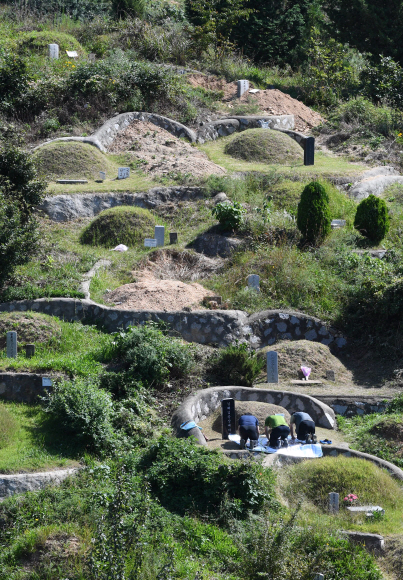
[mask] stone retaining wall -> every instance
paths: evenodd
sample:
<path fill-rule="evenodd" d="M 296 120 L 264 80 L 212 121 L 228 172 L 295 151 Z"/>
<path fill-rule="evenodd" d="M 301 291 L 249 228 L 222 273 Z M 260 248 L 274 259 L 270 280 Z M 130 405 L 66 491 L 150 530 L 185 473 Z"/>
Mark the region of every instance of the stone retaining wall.
<path fill-rule="evenodd" d="M 235 132 L 253 128 L 261 128 L 261 122 L 267 123 L 269 129 L 283 130 L 292 136 L 291 134 L 296 132 L 290 131 L 295 127 L 294 115 L 279 115 L 275 116 L 269 115 L 267 116 L 238 116 L 222 119 L 207 123 L 200 128 L 197 133 L 197 142 L 202 144 L 210 140 L 217 140 L 218 138 L 230 135 Z M 303 135 L 297 132 L 296 135 Z"/>
<path fill-rule="evenodd" d="M 23 474 L 0 475 L 0 501 L 7 497 L 20 493 L 24 493 L 30 491 L 36 491 L 42 489 L 48 485 L 52 484 L 56 485 L 61 483 L 66 478 L 78 472 L 78 468 L 69 468 L 71 469 L 58 470 L 46 472 L 27 473 Z"/>
<path fill-rule="evenodd" d="M 171 424 L 177 436 L 194 436 L 200 444 L 206 445 L 205 439 L 197 427 L 185 432 L 179 426 L 186 421 L 193 421 L 197 423 L 207 418 L 221 404 L 221 400 L 225 398 L 232 398 L 238 401 L 254 401 L 281 406 L 290 410 L 295 409 L 309 413 L 317 425 L 329 429 L 334 429 L 336 424 L 335 415 L 332 409 L 320 401 L 310 396 L 288 391 L 278 391 L 255 388 L 230 386 L 226 387 L 214 387 L 198 391 L 185 399 L 179 408 L 173 413 Z"/>
<path fill-rule="evenodd" d="M 109 333 L 133 325 L 143 324 L 148 321 L 162 321 L 172 328 L 172 333 L 182 337 L 185 341 L 206 344 L 215 344 L 219 346 L 227 346 L 237 341 L 248 342 L 254 349 L 270 345 L 281 339 L 296 340 L 303 339 L 317 341 L 332 346 L 336 351 L 346 345 L 346 340 L 337 332 L 318 319 L 300 313 L 275 310 L 265 311 L 248 316 L 246 312 L 235 310 L 197 310 L 189 312 L 185 311 L 150 311 L 122 310 L 101 305 L 89 300 L 81 300 L 69 298 L 57 298 L 43 299 L 18 301 L 0 304 L 0 312 L 25 311 L 34 311 L 54 316 L 67 321 L 83 321 L 101 324 Z"/>
<path fill-rule="evenodd" d="M 5 400 L 32 403 L 37 401 L 37 396 L 43 396 L 48 389 L 42 385 L 43 376 L 35 373 L 0 373 L 0 398 Z"/>

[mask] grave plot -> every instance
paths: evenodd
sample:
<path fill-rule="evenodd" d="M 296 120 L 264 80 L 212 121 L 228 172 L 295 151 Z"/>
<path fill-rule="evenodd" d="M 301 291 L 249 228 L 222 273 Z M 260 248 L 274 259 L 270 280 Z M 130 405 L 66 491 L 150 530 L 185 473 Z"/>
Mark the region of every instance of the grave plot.
<path fill-rule="evenodd" d="M 181 251 L 174 249 L 167 248 L 162 250 L 157 250 L 153 252 L 143 260 L 138 270 L 133 272 L 133 276 L 152 275 L 163 280 L 169 280 L 192 281 L 208 278 L 222 269 L 224 265 L 224 260 L 220 258 L 212 258 L 186 250 Z"/>
<path fill-rule="evenodd" d="M 168 177 L 173 174 L 189 174 L 194 178 L 212 174 L 219 175 L 225 174 L 226 170 L 208 160 L 207 155 L 196 148 L 186 141 L 178 138 L 167 131 L 151 123 L 135 120 L 128 128 L 118 134 L 109 148 L 109 153 L 126 153 L 131 163 L 140 167 L 143 172 L 151 176 L 163 176 Z"/>

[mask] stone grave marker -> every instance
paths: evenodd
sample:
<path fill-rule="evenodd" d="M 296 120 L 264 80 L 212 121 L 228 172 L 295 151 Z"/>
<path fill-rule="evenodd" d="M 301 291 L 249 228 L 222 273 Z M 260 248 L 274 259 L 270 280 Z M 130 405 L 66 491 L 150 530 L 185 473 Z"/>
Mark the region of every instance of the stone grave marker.
<path fill-rule="evenodd" d="M 305 166 L 314 165 L 314 160 L 315 142 L 315 138 L 313 137 L 308 137 L 305 139 L 304 156 L 304 164 Z"/>
<path fill-rule="evenodd" d="M 267 369 L 267 383 L 279 383 L 278 370 L 278 353 L 275 351 L 270 351 L 266 353 Z"/>
<path fill-rule="evenodd" d="M 52 379 L 48 377 L 43 377 L 42 380 L 42 387 L 51 387 L 52 385 Z"/>
<path fill-rule="evenodd" d="M 331 228 L 334 229 L 338 229 L 346 226 L 346 220 L 339 219 L 335 219 L 331 221 Z"/>
<path fill-rule="evenodd" d="M 89 53 L 88 55 L 88 59 L 91 63 L 95 63 L 96 57 L 95 53 Z"/>
<path fill-rule="evenodd" d="M 335 513 L 339 511 L 339 494 L 335 492 L 332 492 L 328 494 L 329 500 L 329 510 L 331 513 Z"/>
<path fill-rule="evenodd" d="M 175 232 L 171 232 L 169 233 L 170 239 L 170 244 L 174 244 L 178 242 L 178 234 Z"/>
<path fill-rule="evenodd" d="M 10 358 L 16 358 L 17 356 L 17 332 L 13 331 L 9 331 L 11 332 L 7 332 L 6 342 L 7 346 L 7 357 Z"/>
<path fill-rule="evenodd" d="M 106 172 L 101 171 L 100 170 L 99 175 L 100 180 L 102 180 L 102 181 L 106 179 Z"/>
<path fill-rule="evenodd" d="M 320 573 L 316 573 L 318 574 L 315 574 L 314 579 L 315 580 L 324 580 L 324 575 Z"/>
<path fill-rule="evenodd" d="M 258 275 L 252 274 L 247 277 L 248 288 L 251 289 L 256 290 L 254 291 L 260 292 L 260 276 Z"/>
<path fill-rule="evenodd" d="M 163 226 L 155 225 L 154 237 L 157 241 L 157 246 L 164 246 L 165 227 Z"/>
<path fill-rule="evenodd" d="M 48 55 L 50 59 L 58 59 L 59 57 L 59 45 L 57 44 L 49 44 L 48 47 Z"/>
<path fill-rule="evenodd" d="M 144 241 L 144 246 L 147 247 L 156 247 L 157 245 L 157 240 L 154 238 L 146 238 Z"/>
<path fill-rule="evenodd" d="M 326 378 L 327 380 L 335 382 L 335 374 L 334 370 L 326 370 Z"/>
<path fill-rule="evenodd" d="M 243 94 L 249 90 L 249 81 L 247 80 L 238 80 L 237 83 L 237 97 L 240 98 Z"/>
<path fill-rule="evenodd" d="M 33 344 L 26 344 L 25 347 L 26 358 L 32 358 L 35 354 L 35 345 Z"/>
<path fill-rule="evenodd" d="M 130 168 L 128 167 L 119 167 L 118 170 L 118 179 L 124 179 L 129 178 L 130 174 Z"/>
<path fill-rule="evenodd" d="M 233 398 L 226 398 L 221 401 L 222 421 L 222 439 L 229 440 L 229 434 L 235 434 L 236 430 L 235 423 L 235 402 Z"/>
<path fill-rule="evenodd" d="M 69 58 L 78 58 L 78 53 L 75 51 L 70 51 L 66 50 L 66 53 Z"/>

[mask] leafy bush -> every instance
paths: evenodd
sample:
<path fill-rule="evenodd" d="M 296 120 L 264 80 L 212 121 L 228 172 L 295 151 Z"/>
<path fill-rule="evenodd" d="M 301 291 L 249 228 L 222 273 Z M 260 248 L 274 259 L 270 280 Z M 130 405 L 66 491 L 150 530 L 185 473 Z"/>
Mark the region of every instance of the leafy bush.
<path fill-rule="evenodd" d="M 224 349 L 220 350 L 211 367 L 213 372 L 218 377 L 222 385 L 244 385 L 250 387 L 261 372 L 265 364 L 264 360 L 257 357 L 256 351 L 250 349 L 246 343 L 231 345 Z"/>
<path fill-rule="evenodd" d="M 239 202 L 235 202 L 231 203 L 218 203 L 212 210 L 212 215 L 217 218 L 223 230 L 234 230 L 238 228 L 241 224 L 246 211 L 243 207 Z"/>
<path fill-rule="evenodd" d="M 145 385 L 158 387 L 164 385 L 171 379 L 181 378 L 187 375 L 193 363 L 192 350 L 190 346 L 184 344 L 179 340 L 166 335 L 153 322 L 145 325 L 129 327 L 126 332 L 117 333 L 115 336 L 113 356 L 120 356 L 130 376 Z"/>
<path fill-rule="evenodd" d="M 386 99 L 391 104 L 402 109 L 403 103 L 403 68 L 389 56 L 385 57 L 381 56 L 378 64 L 366 67 L 361 74 L 361 78 L 364 84 L 366 94 L 373 100 L 379 102 Z"/>
<path fill-rule="evenodd" d="M 392 401 L 388 402 L 386 410 L 387 410 L 387 413 L 394 413 L 396 412 L 403 413 L 403 394 L 401 394 L 393 398 Z"/>
<path fill-rule="evenodd" d="M 386 235 L 389 230 L 390 222 L 387 207 L 384 200 L 371 194 L 368 198 L 362 200 L 358 206 L 354 222 L 354 227 L 363 235 L 373 242 L 376 243 L 381 241 Z"/>
<path fill-rule="evenodd" d="M 73 435 L 91 448 L 99 451 L 106 447 L 113 437 L 112 420 L 113 409 L 111 395 L 101 389 L 89 379 L 77 379 L 71 382 L 65 382 L 54 385 L 53 390 L 43 398 L 44 409 L 59 426 L 68 434 Z"/>
<path fill-rule="evenodd" d="M 219 453 L 213 452 L 186 439 L 174 439 L 160 438 L 156 443 L 152 444 L 142 457 L 139 467 L 144 470 L 153 492 L 167 509 L 183 514 L 190 510 L 196 510 L 203 514 L 216 514 L 225 500 L 231 501 L 234 514 L 243 517 L 249 511 L 258 512 L 270 495 L 274 496 L 274 474 L 268 470 L 262 471 L 261 467 L 252 463 L 238 462 L 226 462 Z"/>
<path fill-rule="evenodd" d="M 5 51 L 0 58 L 0 108 L 7 112 L 11 112 L 16 100 L 27 90 L 29 81 L 31 80 L 31 76 L 28 71 L 28 67 L 24 60 L 14 54 Z"/>
<path fill-rule="evenodd" d="M 345 124 L 360 132 L 364 131 L 382 135 L 386 137 L 393 135 L 395 131 L 401 127 L 402 119 L 402 114 L 398 111 L 391 108 L 385 105 L 376 105 L 364 97 L 358 96 L 340 104 L 330 113 L 328 117 L 330 125 L 336 129 L 345 128 Z"/>
<path fill-rule="evenodd" d="M 327 237 L 331 230 L 331 220 L 329 206 L 329 198 L 323 186 L 318 182 L 313 181 L 306 186 L 302 192 L 300 201 L 298 205 L 297 218 L 297 225 L 307 243 L 315 245 L 319 244 Z"/>
<path fill-rule="evenodd" d="M 137 17 L 141 17 L 145 14 L 147 6 L 147 0 L 111 0 L 111 6 L 113 15 L 117 18 Z"/>

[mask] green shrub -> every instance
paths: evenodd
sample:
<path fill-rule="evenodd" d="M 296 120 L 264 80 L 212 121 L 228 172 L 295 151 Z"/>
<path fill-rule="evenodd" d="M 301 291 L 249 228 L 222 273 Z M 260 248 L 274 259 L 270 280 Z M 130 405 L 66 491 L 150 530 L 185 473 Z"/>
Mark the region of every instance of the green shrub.
<path fill-rule="evenodd" d="M 381 102 L 386 99 L 389 103 L 397 107 L 402 108 L 403 104 L 403 88 L 402 75 L 403 71 L 402 67 L 389 56 L 385 57 L 381 56 L 379 62 L 373 66 L 366 67 L 361 74 L 361 78 L 364 84 L 366 94 L 375 101 Z"/>
<path fill-rule="evenodd" d="M 53 386 L 53 390 L 43 398 L 44 409 L 66 434 L 73 435 L 91 448 L 99 451 L 106 447 L 113 437 L 112 420 L 113 409 L 111 395 L 101 389 L 89 379 L 76 379 L 71 382 L 67 381 Z"/>
<path fill-rule="evenodd" d="M 0 107 L 7 112 L 12 112 L 15 100 L 19 98 L 28 88 L 28 84 L 31 79 L 26 62 L 14 54 L 6 52 L 0 57 Z"/>
<path fill-rule="evenodd" d="M 145 452 L 140 463 L 140 469 L 144 470 L 153 492 L 167 509 L 183 514 L 190 510 L 195 510 L 203 514 L 216 514 L 226 499 L 233 503 L 234 515 L 243 516 L 250 510 L 256 512 L 262 508 L 269 495 L 273 495 L 274 477 L 270 470 L 262 470 L 260 466 L 247 462 L 227 462 L 219 453 L 213 452 L 187 439 L 173 439 L 161 438 Z"/>
<path fill-rule="evenodd" d="M 171 379 L 178 379 L 187 375 L 193 363 L 192 348 L 178 340 L 166 335 L 153 322 L 145 325 L 129 327 L 128 331 L 115 334 L 115 346 L 114 355 L 121 358 L 129 375 L 137 382 L 141 382 L 145 385 L 158 387 L 164 385 Z"/>
<path fill-rule="evenodd" d="M 330 125 L 339 130 L 343 124 L 352 126 L 361 132 L 364 130 L 387 137 L 393 135 L 397 129 L 400 129 L 402 121 L 402 113 L 385 105 L 376 105 L 364 97 L 358 96 L 340 104 L 328 117 Z"/>
<path fill-rule="evenodd" d="M 243 207 L 239 202 L 234 202 L 232 203 L 218 203 L 212 210 L 212 215 L 217 218 L 223 230 L 235 230 L 239 228 L 243 221 L 246 211 Z"/>
<path fill-rule="evenodd" d="M 387 413 L 394 413 L 396 412 L 403 413 L 403 394 L 401 394 L 393 398 L 392 401 L 388 402 L 387 407 L 386 409 Z"/>
<path fill-rule="evenodd" d="M 124 19 L 128 17 L 136 17 L 141 18 L 145 14 L 148 2 L 145 0 L 111 0 L 112 13 L 116 18 L 120 18 Z"/>
<path fill-rule="evenodd" d="M 220 350 L 211 367 L 211 369 L 219 379 L 222 385 L 244 385 L 250 387 L 261 372 L 265 364 L 264 360 L 257 357 L 256 351 L 250 349 L 246 343 L 231 345 L 224 349 Z"/>
<path fill-rule="evenodd" d="M 390 223 L 387 207 L 384 200 L 371 194 L 368 198 L 362 200 L 358 206 L 354 222 L 354 227 L 363 235 L 375 243 L 380 242 L 386 235 L 389 229 Z"/>
<path fill-rule="evenodd" d="M 297 216 L 297 225 L 303 236 L 306 241 L 311 244 L 316 245 L 320 244 L 329 234 L 331 230 L 331 220 L 329 206 L 329 198 L 323 186 L 318 182 L 313 181 L 306 186 L 302 192 L 300 201 L 298 205 Z"/>
<path fill-rule="evenodd" d="M 80 240 L 81 244 L 97 245 L 108 247 L 118 244 L 125 244 L 129 246 L 133 246 L 143 242 L 145 237 L 149 237 L 153 234 L 156 221 L 153 215 L 147 210 L 142 208 L 127 206 L 120 206 L 102 212 L 84 229 L 80 236 Z"/>

